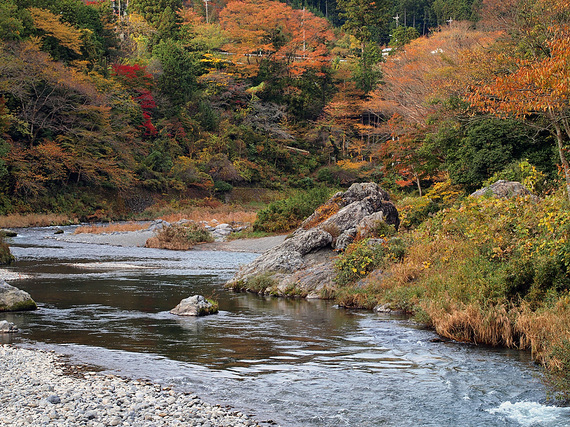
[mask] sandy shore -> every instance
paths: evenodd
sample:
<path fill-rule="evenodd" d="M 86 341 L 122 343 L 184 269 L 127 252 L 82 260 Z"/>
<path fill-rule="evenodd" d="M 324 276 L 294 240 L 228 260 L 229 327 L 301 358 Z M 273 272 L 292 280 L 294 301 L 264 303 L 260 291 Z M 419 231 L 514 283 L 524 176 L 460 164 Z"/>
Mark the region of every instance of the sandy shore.
<path fill-rule="evenodd" d="M 148 239 L 154 236 L 155 232 L 147 230 L 141 230 L 141 231 L 94 234 L 89 233 L 73 234 L 65 234 L 52 237 L 57 240 L 72 242 L 97 244 L 128 247 L 143 247 Z M 281 243 L 285 240 L 286 235 L 280 235 L 251 239 L 241 239 L 230 241 L 221 241 L 210 243 L 197 244 L 192 250 L 224 251 L 262 253 Z"/>

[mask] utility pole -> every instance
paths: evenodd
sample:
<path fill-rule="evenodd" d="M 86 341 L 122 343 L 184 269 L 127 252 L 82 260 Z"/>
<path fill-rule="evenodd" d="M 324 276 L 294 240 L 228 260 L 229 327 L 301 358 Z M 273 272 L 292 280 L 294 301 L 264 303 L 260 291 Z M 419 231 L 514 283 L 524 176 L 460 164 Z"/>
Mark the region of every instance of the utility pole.
<path fill-rule="evenodd" d="M 399 20 L 400 18 L 398 13 L 395 17 L 392 18 L 396 21 L 396 27 L 400 26 L 399 25 Z"/>
<path fill-rule="evenodd" d="M 209 24 L 208 6 L 208 2 L 211 0 L 204 0 L 205 5 L 206 19 L 206 23 Z"/>

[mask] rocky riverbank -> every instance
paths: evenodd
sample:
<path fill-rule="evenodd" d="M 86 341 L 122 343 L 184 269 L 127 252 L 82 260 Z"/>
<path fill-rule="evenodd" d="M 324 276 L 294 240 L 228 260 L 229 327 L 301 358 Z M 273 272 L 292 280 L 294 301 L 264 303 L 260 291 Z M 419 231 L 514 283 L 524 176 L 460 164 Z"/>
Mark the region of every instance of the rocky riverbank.
<path fill-rule="evenodd" d="M 209 405 L 193 394 L 180 392 L 156 384 L 74 369 L 65 364 L 61 357 L 53 353 L 1 345 L 0 354 L 0 426 L 37 426 L 46 425 L 69 426 L 83 425 L 88 426 L 216 426 L 254 426 L 259 425 L 245 414 L 217 406 Z"/>

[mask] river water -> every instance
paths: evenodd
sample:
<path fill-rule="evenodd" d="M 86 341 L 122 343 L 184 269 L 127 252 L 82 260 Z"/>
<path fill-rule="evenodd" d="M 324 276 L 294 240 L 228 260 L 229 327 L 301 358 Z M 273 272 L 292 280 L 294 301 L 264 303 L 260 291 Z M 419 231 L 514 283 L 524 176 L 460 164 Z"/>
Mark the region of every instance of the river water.
<path fill-rule="evenodd" d="M 72 363 L 92 364 L 105 372 L 150 380 L 195 392 L 212 403 L 223 403 L 252 415 L 266 425 L 307 426 L 570 426 L 570 410 L 545 403 L 546 391 L 539 379 L 539 371 L 526 352 L 503 350 L 436 340 L 437 335 L 404 318 L 340 309 L 329 302 L 267 298 L 224 290 L 222 285 L 241 264 L 252 261 L 257 254 L 201 251 L 178 252 L 143 248 L 128 248 L 57 241 L 52 228 L 21 229 L 9 242 L 17 261 L 10 271 L 30 277 L 12 283 L 30 293 L 41 309 L 23 313 L 0 313 L 0 318 L 15 322 L 22 332 L 9 339 L 18 344 L 53 350 L 68 355 Z M 197 293 L 219 300 L 220 313 L 210 317 L 184 318 L 168 313 L 181 299 Z"/>

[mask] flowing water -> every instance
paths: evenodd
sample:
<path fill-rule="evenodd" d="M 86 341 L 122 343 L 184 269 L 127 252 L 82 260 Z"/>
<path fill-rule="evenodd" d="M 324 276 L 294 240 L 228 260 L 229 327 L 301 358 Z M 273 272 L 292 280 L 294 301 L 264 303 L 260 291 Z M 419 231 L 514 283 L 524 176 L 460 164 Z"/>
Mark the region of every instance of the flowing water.
<path fill-rule="evenodd" d="M 10 271 L 30 277 L 12 283 L 29 292 L 41 308 L 35 312 L 0 313 L 0 318 L 15 322 L 22 332 L 9 339 L 16 343 L 52 350 L 68 355 L 72 363 L 87 363 L 107 372 L 135 378 L 145 378 L 193 392 L 214 403 L 227 404 L 255 416 L 259 420 L 286 426 L 561 426 L 570 425 L 570 409 L 545 404 L 546 391 L 538 378 L 538 370 L 526 352 L 493 349 L 437 340 L 437 336 L 406 319 L 338 308 L 328 302 L 266 298 L 224 290 L 222 285 L 241 264 L 252 261 L 257 254 L 198 251 L 177 252 L 142 248 L 127 248 L 56 241 L 53 228 L 19 229 L 20 235 L 9 241 L 17 261 Z M 218 299 L 221 311 L 217 315 L 200 318 L 183 318 L 168 313 L 181 299 L 197 293 Z"/>

